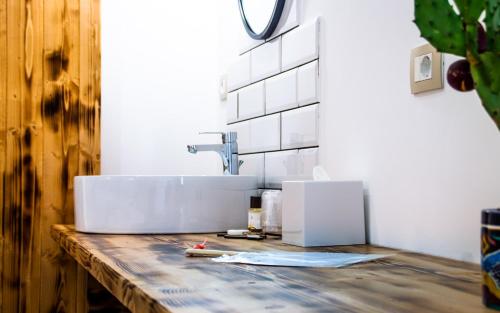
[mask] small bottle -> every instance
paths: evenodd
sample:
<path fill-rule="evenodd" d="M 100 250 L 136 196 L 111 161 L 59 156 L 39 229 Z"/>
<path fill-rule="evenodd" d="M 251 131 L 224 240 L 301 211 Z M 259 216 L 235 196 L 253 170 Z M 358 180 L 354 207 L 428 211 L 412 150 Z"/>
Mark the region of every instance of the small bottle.
<path fill-rule="evenodd" d="M 258 233 L 262 232 L 262 214 L 261 201 L 261 197 L 257 197 L 253 196 L 250 199 L 250 208 L 248 214 L 248 229 L 249 231 L 254 233 Z"/>
<path fill-rule="evenodd" d="M 282 230 L 282 196 L 280 190 L 265 190 L 262 195 L 262 228 L 265 234 L 281 234 Z"/>

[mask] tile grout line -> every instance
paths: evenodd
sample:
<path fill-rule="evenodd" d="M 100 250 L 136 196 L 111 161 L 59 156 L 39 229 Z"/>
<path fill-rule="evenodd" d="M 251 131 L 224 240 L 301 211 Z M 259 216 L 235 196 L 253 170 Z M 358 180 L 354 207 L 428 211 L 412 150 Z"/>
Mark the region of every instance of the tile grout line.
<path fill-rule="evenodd" d="M 313 59 L 297 65 L 285 70 L 281 70 L 281 64 L 280 67 L 280 72 L 271 75 L 264 78 L 259 79 L 255 81 L 237 88 L 228 91 L 228 93 L 231 93 L 236 92 L 242 89 L 261 82 L 285 73 L 299 68 L 303 66 L 307 65 L 316 61 L 319 63 L 319 54 L 318 57 L 317 57 Z M 251 72 L 250 75 L 251 77 Z"/>
<path fill-rule="evenodd" d="M 296 110 L 303 108 L 308 107 L 315 105 L 319 105 L 321 103 L 319 102 L 314 102 L 309 104 L 301 105 L 296 107 L 278 111 L 267 114 L 255 116 L 250 118 L 245 119 L 236 121 L 234 122 L 226 122 L 226 126 L 233 125 L 240 123 L 249 121 L 260 118 L 277 114 L 282 114 L 280 113 Z"/>

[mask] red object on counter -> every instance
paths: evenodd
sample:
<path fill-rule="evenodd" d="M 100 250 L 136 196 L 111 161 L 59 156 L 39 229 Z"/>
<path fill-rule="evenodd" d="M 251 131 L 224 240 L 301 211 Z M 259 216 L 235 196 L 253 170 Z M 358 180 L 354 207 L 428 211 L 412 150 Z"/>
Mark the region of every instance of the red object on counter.
<path fill-rule="evenodd" d="M 205 238 L 205 240 L 201 243 L 197 244 L 192 247 L 195 249 L 204 249 L 206 248 L 207 238 Z"/>

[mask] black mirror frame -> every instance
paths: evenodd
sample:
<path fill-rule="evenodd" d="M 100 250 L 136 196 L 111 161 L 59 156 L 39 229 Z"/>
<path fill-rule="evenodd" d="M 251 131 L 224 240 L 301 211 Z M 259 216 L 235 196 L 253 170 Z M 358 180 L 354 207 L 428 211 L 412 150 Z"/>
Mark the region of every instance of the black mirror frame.
<path fill-rule="evenodd" d="M 271 17 L 265 29 L 260 33 L 255 33 L 250 26 L 246 18 L 242 4 L 242 0 L 238 0 L 239 9 L 242 21 L 244 25 L 246 31 L 251 38 L 259 40 L 263 40 L 269 38 L 277 27 L 283 11 L 285 3 L 285 0 L 277 0 Z"/>

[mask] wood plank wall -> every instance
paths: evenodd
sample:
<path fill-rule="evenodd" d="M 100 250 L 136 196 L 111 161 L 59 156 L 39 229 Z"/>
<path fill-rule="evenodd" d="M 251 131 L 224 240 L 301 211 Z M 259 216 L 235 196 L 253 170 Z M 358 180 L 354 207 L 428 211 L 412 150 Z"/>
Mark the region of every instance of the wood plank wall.
<path fill-rule="evenodd" d="M 87 277 L 85 272 L 66 256 L 49 235 L 49 226 L 55 223 L 73 223 L 73 175 L 99 174 L 100 165 L 100 0 L 0 0 L 0 200 L 2 204 L 0 250 L 0 312 L 10 313 L 17 312 L 87 312 L 86 295 Z"/>

